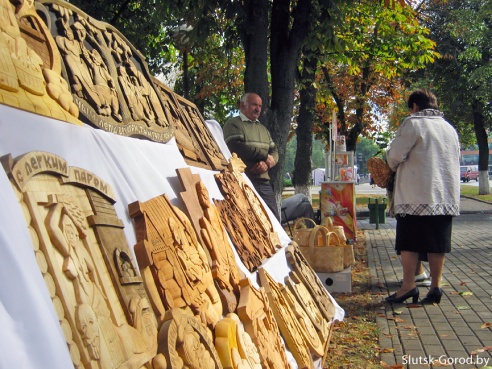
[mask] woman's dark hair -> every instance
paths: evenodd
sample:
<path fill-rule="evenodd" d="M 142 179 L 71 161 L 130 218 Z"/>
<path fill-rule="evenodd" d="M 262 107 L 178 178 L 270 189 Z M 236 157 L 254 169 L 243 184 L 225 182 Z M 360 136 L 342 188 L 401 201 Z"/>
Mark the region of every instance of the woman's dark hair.
<path fill-rule="evenodd" d="M 426 109 L 438 109 L 437 98 L 433 93 L 426 89 L 420 89 L 413 91 L 408 100 L 408 108 L 412 110 L 414 102 L 419 108 L 419 111 Z"/>

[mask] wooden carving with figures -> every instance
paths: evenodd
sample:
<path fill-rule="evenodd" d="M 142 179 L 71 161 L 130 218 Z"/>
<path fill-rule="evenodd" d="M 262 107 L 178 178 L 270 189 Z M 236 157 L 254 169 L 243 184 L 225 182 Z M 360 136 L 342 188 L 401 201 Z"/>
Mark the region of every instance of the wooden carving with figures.
<path fill-rule="evenodd" d="M 35 256 L 53 302 L 75 368 L 130 368 L 139 369 L 151 360 L 157 352 L 157 322 L 122 229 L 122 222 L 118 219 L 113 206 L 115 201 L 112 189 L 103 179 L 81 168 L 72 167 L 62 158 L 47 152 L 30 152 L 14 160 L 9 156 L 2 158 L 2 162 L 18 195 L 32 237 Z"/>
<path fill-rule="evenodd" d="M 120 135 L 135 137 L 143 137 L 156 142 L 167 142 L 173 137 L 173 129 L 165 114 L 163 104 L 158 95 L 144 58 L 126 39 L 118 30 L 106 23 L 95 20 L 68 2 L 60 0 L 38 0 L 36 4 L 36 10 L 47 32 L 47 39 L 53 40 L 52 48 L 47 55 L 55 54 L 58 58 L 58 69 L 53 70 L 61 77 L 58 81 L 52 72 L 47 91 L 73 110 L 77 109 L 80 120 L 95 127 Z M 60 91 L 62 84 L 65 89 L 62 95 Z"/>
<path fill-rule="evenodd" d="M 173 92 L 170 88 L 154 77 L 154 83 L 163 102 L 168 121 L 174 126 L 176 142 L 181 153 L 188 164 L 191 165 L 213 170 L 219 170 L 227 168 L 227 162 L 196 106 L 189 101 Z"/>
<path fill-rule="evenodd" d="M 286 257 L 289 264 L 299 278 L 303 283 L 313 297 L 324 317 L 327 321 L 332 322 L 335 315 L 335 307 L 330 294 L 323 285 L 314 271 L 305 258 L 302 253 L 296 245 L 293 243 L 286 248 Z"/>
<path fill-rule="evenodd" d="M 174 308 L 181 308 L 185 310 L 190 310 L 206 325 L 213 328 L 222 315 L 222 304 L 217 290 L 214 283 L 209 263 L 205 253 L 187 216 L 180 210 L 171 204 L 166 195 L 162 195 L 144 202 L 136 202 L 129 205 L 129 212 L 135 223 L 137 238 L 137 243 L 134 248 L 138 264 L 145 277 L 146 285 L 154 304 L 159 310 L 160 320 L 164 315 L 166 310 Z"/>
<path fill-rule="evenodd" d="M 278 236 L 273 230 L 273 226 L 263 206 L 252 189 L 244 181 L 241 174 L 233 167 L 232 170 L 222 171 L 214 176 L 223 196 L 225 200 L 213 200 L 219 209 L 227 230 L 238 253 L 245 266 L 251 271 L 256 270 L 264 260 L 272 256 L 281 245 Z"/>
<path fill-rule="evenodd" d="M 200 323 L 193 315 L 178 308 L 174 308 L 166 312 L 162 326 L 159 332 L 158 343 L 159 341 L 158 353 L 152 362 L 152 369 L 223 369 L 222 365 L 212 339 L 212 333 L 210 329 Z"/>
<path fill-rule="evenodd" d="M 240 300 L 237 313 L 244 325 L 245 330 L 251 337 L 258 350 L 261 360 L 263 369 L 287 369 L 291 368 L 286 355 L 286 349 L 280 335 L 280 331 L 269 303 L 268 297 L 263 288 L 258 289 L 254 287 L 249 279 L 245 278 L 240 281 L 241 291 Z"/>
<path fill-rule="evenodd" d="M 329 339 L 331 321 L 329 321 L 324 317 L 315 300 L 301 279 L 297 275 L 296 271 L 291 271 L 287 277 L 285 277 L 285 284 L 291 295 L 295 298 L 297 302 L 305 311 L 317 331 L 321 341 L 327 343 Z"/>
<path fill-rule="evenodd" d="M 238 315 L 231 313 L 217 323 L 214 333 L 215 335 L 215 346 L 224 368 L 239 369 L 262 369 L 261 360 L 257 349 L 248 333 L 244 329 L 243 325 Z"/>
<path fill-rule="evenodd" d="M 271 308 L 273 312 L 282 335 L 283 336 L 290 351 L 293 355 L 299 367 L 303 368 L 314 369 L 314 363 L 309 350 L 307 342 L 302 331 L 299 321 L 284 295 L 279 284 L 272 278 L 264 268 L 260 268 L 258 272 L 261 285 L 265 290 Z M 313 345 L 320 346 L 319 338 L 315 337 L 319 340 Z M 313 341 L 310 336 L 311 343 Z M 309 334 L 309 332 L 303 332 Z"/>
<path fill-rule="evenodd" d="M 236 311 L 239 297 L 239 281 L 242 275 L 236 263 L 234 252 L 230 243 L 223 223 L 218 210 L 215 205 L 210 202 L 210 198 L 208 190 L 205 185 L 201 180 L 199 175 L 193 174 L 189 168 L 176 169 L 179 178 L 185 191 L 180 192 L 180 196 L 184 203 L 189 217 L 193 224 L 196 232 L 211 258 L 212 274 L 217 285 L 222 301 L 225 314 Z"/>
<path fill-rule="evenodd" d="M 13 2 L 8 0 L 0 0 L 0 103 L 78 125 L 80 125 L 78 108 L 74 102 L 67 83 L 62 77 L 61 58 L 54 39 L 45 23 L 37 13 L 34 1 Z"/>

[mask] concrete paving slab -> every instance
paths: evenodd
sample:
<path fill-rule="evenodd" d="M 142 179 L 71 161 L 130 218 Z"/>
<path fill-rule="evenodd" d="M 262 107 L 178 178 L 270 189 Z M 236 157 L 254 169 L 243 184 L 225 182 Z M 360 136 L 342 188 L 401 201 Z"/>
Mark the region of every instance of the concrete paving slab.
<path fill-rule="evenodd" d="M 387 315 L 376 320 L 380 329 L 381 343 L 394 345 L 395 351 L 390 354 L 386 353 L 380 357 L 387 365 L 401 365 L 406 369 L 437 367 L 444 366 L 457 369 L 466 368 L 481 368 L 487 365 L 492 367 L 492 329 L 486 325 L 492 322 L 492 222 L 492 204 L 480 202 L 469 198 L 461 198 L 461 215 L 453 219 L 452 252 L 446 256 L 443 277 L 444 295 L 440 305 L 410 308 L 405 304 L 387 304 L 385 310 L 380 310 Z M 379 225 L 379 230 L 365 218 L 361 209 L 361 217 L 357 219 L 358 228 L 365 231 L 368 260 L 371 273 L 372 292 L 382 294 L 382 299 L 397 290 L 402 276 L 402 270 L 399 258 L 394 250 L 396 220 L 387 216 L 387 222 Z M 403 311 L 399 316 L 404 321 L 387 319 L 394 316 L 394 310 Z M 419 286 L 421 298 L 427 293 L 428 287 Z M 423 265 L 429 273 L 427 262 Z"/>

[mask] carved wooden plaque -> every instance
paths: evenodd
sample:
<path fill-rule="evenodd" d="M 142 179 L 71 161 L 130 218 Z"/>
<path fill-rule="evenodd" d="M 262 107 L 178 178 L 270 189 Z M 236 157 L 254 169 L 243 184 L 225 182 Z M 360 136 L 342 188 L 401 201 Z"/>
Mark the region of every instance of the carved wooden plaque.
<path fill-rule="evenodd" d="M 144 274 L 153 276 L 154 285 L 146 278 L 147 287 L 155 306 L 161 305 L 165 310 L 176 308 L 190 309 L 206 325 L 213 328 L 222 315 L 222 304 L 213 280 L 211 269 L 204 251 L 189 220 L 183 212 L 171 204 L 166 195 L 161 195 L 145 202 L 136 202 L 129 205 L 130 216 L 134 218 L 137 235 L 137 243 L 134 249 L 140 269 Z M 158 314 L 162 315 L 164 311 L 160 308 Z"/>
<path fill-rule="evenodd" d="M 201 167 L 213 170 L 221 170 L 226 168 L 228 164 L 207 125 L 196 106 L 191 102 L 176 94 L 167 86 L 157 79 L 153 79 L 164 105 L 164 110 L 169 121 L 175 129 L 174 133 L 178 147 L 185 160 L 189 165 Z"/>
<path fill-rule="evenodd" d="M 231 313 L 217 323 L 214 331 L 215 337 L 215 345 L 224 368 L 241 369 L 262 369 L 261 360 L 257 349 L 252 340 L 250 335 L 245 331 L 242 323 L 237 314 Z"/>
<path fill-rule="evenodd" d="M 221 171 L 219 174 L 215 175 L 216 181 L 225 200 L 213 200 L 219 209 L 227 230 L 238 253 L 245 266 L 251 271 L 256 270 L 264 260 L 272 256 L 281 245 L 278 236 L 273 230 L 273 226 L 264 208 L 254 192 L 243 180 L 239 172 Z"/>
<path fill-rule="evenodd" d="M 223 155 L 212 134 L 208 128 L 198 108 L 193 103 L 178 95 L 176 95 L 178 101 L 183 110 L 183 123 L 187 126 L 191 133 L 190 135 L 199 143 L 201 149 L 212 170 L 221 170 L 226 168 L 228 163 Z"/>
<path fill-rule="evenodd" d="M 159 344 L 158 353 L 152 363 L 153 365 L 152 369 L 222 369 L 223 367 L 212 340 L 212 332 L 198 321 L 192 314 L 189 314 L 180 309 L 175 308 L 166 312 L 164 321 L 159 333 Z"/>
<path fill-rule="evenodd" d="M 13 160 L 10 156 L 2 158 L 2 162 L 17 192 L 32 238 L 35 255 L 52 299 L 75 368 L 140 368 L 155 356 L 157 348 L 157 323 L 139 274 L 132 259 L 123 231 L 121 222 L 114 211 L 114 195 L 110 186 L 99 177 L 83 169 L 69 166 L 64 159 L 46 152 L 31 152 Z"/>
<path fill-rule="evenodd" d="M 193 174 L 189 168 L 176 169 L 179 178 L 185 190 L 179 193 L 184 203 L 188 214 L 196 231 L 209 254 L 211 259 L 212 273 L 222 299 L 224 314 L 236 311 L 239 295 L 239 282 L 242 276 L 236 262 L 234 253 L 219 213 L 217 207 L 210 202 L 209 192 L 205 185 L 201 180 L 199 175 Z"/>
<path fill-rule="evenodd" d="M 295 299 L 298 304 L 304 309 L 308 317 L 311 321 L 318 333 L 319 337 L 322 342 L 327 342 L 329 338 L 330 328 L 331 322 L 325 319 L 315 300 L 300 278 L 297 275 L 293 270 L 285 279 L 285 283 L 290 293 Z"/>
<path fill-rule="evenodd" d="M 304 368 L 314 369 L 314 363 L 309 350 L 307 342 L 305 338 L 306 335 L 310 336 L 310 341 L 313 341 L 312 333 L 306 332 L 308 334 L 303 334 L 299 321 L 284 295 L 280 286 L 262 267 L 258 271 L 261 285 L 265 290 L 268 296 L 268 301 L 276 319 L 277 323 L 289 349 L 293 355 L 299 367 Z M 319 341 L 313 345 L 321 345 L 315 331 L 314 334 Z"/>
<path fill-rule="evenodd" d="M 159 142 L 166 142 L 173 137 L 173 129 L 164 110 L 164 106 L 157 92 L 143 56 L 130 44 L 120 32 L 110 25 L 93 19 L 69 3 L 61 0 L 40 0 L 37 9 L 50 31 L 62 60 L 62 75 L 67 82 L 75 103 L 80 112 L 80 119 L 93 126 L 119 135 L 144 138 Z"/>
<path fill-rule="evenodd" d="M 241 295 L 237 313 L 244 325 L 245 330 L 251 337 L 258 350 L 261 360 L 263 369 L 286 369 L 290 368 L 286 354 L 286 348 L 281 338 L 279 329 L 273 312 L 269 304 L 268 298 L 263 288 L 257 289 L 252 285 L 249 279 L 245 278 L 240 281 L 241 289 Z"/>
<path fill-rule="evenodd" d="M 286 252 L 287 260 L 292 269 L 296 272 L 296 276 L 302 281 L 304 285 L 309 291 L 324 317 L 328 322 L 332 322 L 335 314 L 335 307 L 332 301 L 331 296 L 319 279 L 314 271 L 305 258 L 302 253 L 296 245 L 293 243 L 287 247 Z"/>
<path fill-rule="evenodd" d="M 1 0 L 0 31 L 0 103 L 75 124 L 80 125 L 78 109 L 74 102 L 67 83 L 61 76 L 61 59 L 55 41 L 45 24 L 36 11 L 34 1 L 25 1 L 13 3 L 8 0 Z"/>

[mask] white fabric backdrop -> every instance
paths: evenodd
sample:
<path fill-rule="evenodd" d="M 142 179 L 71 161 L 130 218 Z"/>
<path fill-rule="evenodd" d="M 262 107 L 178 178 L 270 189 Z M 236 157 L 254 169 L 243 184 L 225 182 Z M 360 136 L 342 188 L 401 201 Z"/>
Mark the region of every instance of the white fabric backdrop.
<path fill-rule="evenodd" d="M 119 136 L 86 126 L 81 127 L 0 105 L 0 156 L 11 154 L 13 158 L 31 151 L 45 151 L 59 156 L 66 160 L 68 165 L 82 168 L 95 174 L 112 186 L 116 197 L 115 210 L 125 226 L 124 232 L 131 251 L 136 243 L 135 229 L 127 210 L 129 204 L 136 201 L 145 201 L 165 193 L 174 205 L 181 207 L 181 202 L 177 195 L 182 189 L 174 169 L 188 167 L 178 150 L 174 139 L 165 144 Z M 4 170 L 0 170 L 0 308 L 0 369 L 32 369 L 73 368 L 72 363 L 50 298 L 35 259 L 27 226 L 14 192 Z M 284 247 L 264 263 L 264 267 L 278 282 L 282 282 L 290 269 L 284 255 L 285 247 L 290 240 L 278 221 L 272 216 L 274 226 Z M 191 167 L 192 172 L 200 175 L 207 187 L 212 198 L 223 199 L 213 176 L 217 172 Z M 208 125 L 227 159 L 231 156 L 223 140 L 220 125 L 214 121 L 207 121 Z M 258 286 L 256 275 L 249 273 L 236 254 L 237 263 L 249 278 Z M 343 310 L 337 305 L 336 319 L 343 320 Z"/>

